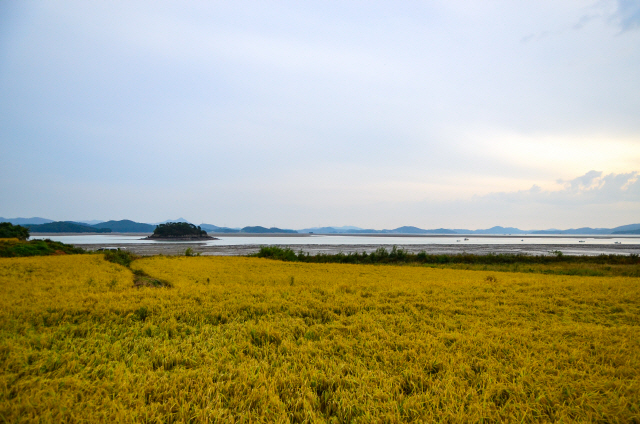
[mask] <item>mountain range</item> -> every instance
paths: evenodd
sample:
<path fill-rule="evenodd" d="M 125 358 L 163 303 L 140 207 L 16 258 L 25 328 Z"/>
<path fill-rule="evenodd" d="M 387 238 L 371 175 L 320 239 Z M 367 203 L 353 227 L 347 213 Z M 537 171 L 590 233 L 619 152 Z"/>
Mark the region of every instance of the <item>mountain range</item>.
<path fill-rule="evenodd" d="M 351 226 L 333 227 L 315 227 L 296 230 L 273 227 L 251 226 L 240 228 L 221 227 L 211 224 L 204 223 L 199 226 L 204 230 L 211 233 L 288 234 L 298 233 L 311 234 L 424 234 L 509 235 L 609 235 L 640 234 L 640 224 L 633 224 L 620 226 L 613 228 L 598 228 L 584 227 L 572 229 L 521 230 L 517 228 L 497 226 L 487 229 L 470 230 L 466 229 L 423 229 L 412 226 L 405 226 L 392 229 L 375 230 Z M 101 233 L 105 232 L 124 233 L 151 233 L 157 225 L 170 222 L 188 222 L 185 218 L 180 218 L 151 224 L 125 220 L 100 221 L 96 220 L 82 221 L 55 221 L 41 217 L 25 218 L 0 218 L 0 222 L 9 222 L 15 225 L 28 226 L 32 233 L 43 232 L 92 232 Z"/>

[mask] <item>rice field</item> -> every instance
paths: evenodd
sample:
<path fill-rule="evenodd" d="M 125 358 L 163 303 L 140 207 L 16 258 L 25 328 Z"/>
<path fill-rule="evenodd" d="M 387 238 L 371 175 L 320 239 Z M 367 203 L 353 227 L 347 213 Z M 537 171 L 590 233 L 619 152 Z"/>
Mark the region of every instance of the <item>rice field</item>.
<path fill-rule="evenodd" d="M 640 279 L 629 277 L 592 277 L 446 269 L 424 267 L 294 263 L 242 257 L 154 257 L 135 260 L 130 269 L 104 260 L 102 255 L 56 256 L 0 259 L 0 418 L 5 422 L 144 422 L 148 423 L 227 422 L 584 422 L 640 422 Z M 133 269 L 172 283 L 170 287 L 135 287 Z"/>

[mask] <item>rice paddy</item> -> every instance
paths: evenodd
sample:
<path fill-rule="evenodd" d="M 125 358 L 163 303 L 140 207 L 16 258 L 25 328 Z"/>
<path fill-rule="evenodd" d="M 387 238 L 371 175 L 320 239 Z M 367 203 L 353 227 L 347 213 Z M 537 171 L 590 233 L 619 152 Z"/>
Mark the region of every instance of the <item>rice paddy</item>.
<path fill-rule="evenodd" d="M 328 422 L 640 422 L 640 292 L 638 277 L 596 277 L 442 269 L 420 266 L 389 266 L 299 263 L 236 257 L 152 257 L 132 261 L 131 269 L 104 260 L 102 255 L 56 256 L 0 259 L 0 420 L 7 422 Z M 168 287 L 136 286 L 132 270 L 171 283 Z"/>

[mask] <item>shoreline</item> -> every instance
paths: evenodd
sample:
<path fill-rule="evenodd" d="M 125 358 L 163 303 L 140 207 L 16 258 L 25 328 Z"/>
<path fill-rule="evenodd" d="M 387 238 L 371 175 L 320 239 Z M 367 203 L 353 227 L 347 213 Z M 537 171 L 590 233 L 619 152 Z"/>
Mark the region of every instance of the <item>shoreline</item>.
<path fill-rule="evenodd" d="M 429 254 L 460 254 L 464 253 L 480 255 L 497 254 L 550 255 L 552 251 L 560 251 L 564 254 L 578 256 L 582 255 L 595 256 L 602 254 L 617 254 L 621 255 L 640 254 L 640 245 L 577 245 L 555 244 L 422 244 L 403 245 L 398 244 L 397 247 L 412 253 L 417 253 L 424 251 Z M 186 249 L 191 248 L 194 253 L 206 256 L 244 256 L 259 252 L 261 244 L 208 246 L 204 243 L 177 243 L 167 242 L 159 244 L 139 243 L 116 243 L 86 244 L 76 243 L 72 245 L 91 251 L 106 247 L 120 247 L 140 256 L 165 255 L 184 255 Z M 284 243 L 272 244 L 284 248 L 289 248 L 297 252 L 302 251 L 311 255 L 362 252 L 370 253 L 381 247 L 391 250 L 392 246 L 375 244 L 357 244 L 330 245 L 314 244 L 292 245 Z"/>

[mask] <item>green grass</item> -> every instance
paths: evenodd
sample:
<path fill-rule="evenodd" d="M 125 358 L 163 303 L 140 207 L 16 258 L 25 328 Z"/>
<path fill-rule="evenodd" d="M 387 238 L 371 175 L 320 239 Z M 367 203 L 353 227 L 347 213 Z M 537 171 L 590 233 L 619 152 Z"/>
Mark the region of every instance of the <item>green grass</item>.
<path fill-rule="evenodd" d="M 595 276 L 617 276 L 640 277 L 640 258 L 637 254 L 625 255 L 574 256 L 564 255 L 559 252 L 549 256 L 534 256 L 518 254 L 490 254 L 486 255 L 460 254 L 427 254 L 426 252 L 410 253 L 403 249 L 395 246 L 389 251 L 382 247 L 371 253 L 364 252 L 310 255 L 301 251 L 297 253 L 289 248 L 281 248 L 277 246 L 262 246 L 259 252 L 249 256 L 292 262 L 319 263 L 366 264 L 408 265 L 467 270 L 536 273 L 556 275 Z"/>

